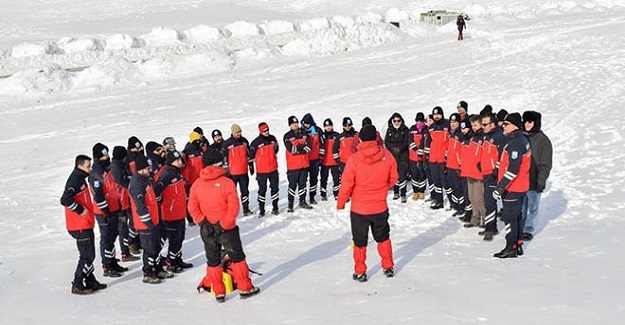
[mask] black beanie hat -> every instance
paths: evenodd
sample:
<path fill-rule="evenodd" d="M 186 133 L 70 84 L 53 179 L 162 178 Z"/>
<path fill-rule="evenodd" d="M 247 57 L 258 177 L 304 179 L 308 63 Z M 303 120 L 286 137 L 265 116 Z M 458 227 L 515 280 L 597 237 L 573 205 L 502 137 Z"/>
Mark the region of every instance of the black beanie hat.
<path fill-rule="evenodd" d="M 375 126 L 371 125 L 366 125 L 360 130 L 359 135 L 359 137 L 363 142 L 368 141 L 372 141 L 376 140 L 377 137 L 376 130 Z"/>
<path fill-rule="evenodd" d="M 522 116 L 523 123 L 527 121 L 530 122 L 536 122 L 538 118 L 537 113 L 538 112 L 532 111 L 525 111 Z"/>
<path fill-rule="evenodd" d="M 484 117 L 485 116 L 493 112 L 493 109 L 491 105 L 489 104 L 487 104 L 480 112 L 480 116 Z"/>
<path fill-rule="evenodd" d="M 504 121 L 505 117 L 509 114 L 508 113 L 505 109 L 501 109 L 497 114 L 496 116 L 498 121 Z"/>
<path fill-rule="evenodd" d="M 521 130 L 523 129 L 522 117 L 521 116 L 519 113 L 511 113 L 506 116 L 504 121 L 508 122 L 516 126 Z"/>
<path fill-rule="evenodd" d="M 366 126 L 367 125 L 372 125 L 372 121 L 369 117 L 365 117 L 364 119 L 363 117 L 362 123 L 362 127 Z"/>
<path fill-rule="evenodd" d="M 460 122 L 461 118 L 460 120 L 460 115 L 458 113 L 454 113 L 450 115 L 449 119 L 450 123 L 452 121 Z"/>
<path fill-rule="evenodd" d="M 458 105 L 457 104 L 458 109 L 459 107 L 463 107 L 465 110 L 466 111 L 468 112 L 468 103 L 465 101 L 460 101 Z"/>
<path fill-rule="evenodd" d="M 194 128 L 193 131 L 196 132 L 201 135 L 204 135 L 203 130 L 201 127 L 198 126 Z"/>
<path fill-rule="evenodd" d="M 343 126 L 348 126 L 346 125 L 352 126 L 353 124 L 352 119 L 349 117 L 344 117 L 342 123 Z"/>
<path fill-rule="evenodd" d="M 435 106 L 437 107 L 434 107 L 432 111 L 432 115 L 434 115 L 439 114 L 444 116 L 444 114 L 443 109 L 439 106 Z"/>
<path fill-rule="evenodd" d="M 216 129 L 214 130 L 213 130 L 211 134 L 213 138 L 216 136 L 222 136 L 222 134 L 220 130 Z"/>
<path fill-rule="evenodd" d="M 113 150 L 113 156 L 112 158 L 116 160 L 122 160 L 126 158 L 127 154 L 127 149 L 122 146 L 115 146 Z"/>
<path fill-rule="evenodd" d="M 148 153 L 152 153 L 160 147 L 162 146 L 158 143 L 153 141 L 151 141 L 146 144 L 146 150 Z"/>
<path fill-rule="evenodd" d="M 460 129 L 470 128 L 471 126 L 468 120 L 465 119 L 465 120 L 460 121 Z"/>
<path fill-rule="evenodd" d="M 128 148 L 137 148 L 143 147 L 143 145 L 141 141 L 135 136 L 131 136 L 128 140 Z"/>
<path fill-rule="evenodd" d="M 333 126 L 333 121 L 329 118 L 328 118 L 324 120 L 323 125 L 326 126 Z"/>
<path fill-rule="evenodd" d="M 288 118 L 288 124 L 289 126 L 294 123 L 299 123 L 299 121 L 296 116 L 293 116 L 293 115 Z"/>
<path fill-rule="evenodd" d="M 135 167 L 137 171 L 140 170 L 144 169 L 152 165 L 152 163 L 147 157 L 142 154 L 139 154 L 135 159 Z"/>
<path fill-rule="evenodd" d="M 218 165 L 222 165 L 223 163 L 224 157 L 222 153 L 218 150 L 211 148 L 210 148 L 203 154 L 202 159 L 202 161 L 204 165 L 205 166 Z"/>
<path fill-rule="evenodd" d="M 108 147 L 101 143 L 96 143 L 93 147 L 92 151 L 93 153 L 93 159 L 96 160 L 108 154 Z"/>
<path fill-rule="evenodd" d="M 166 163 L 167 165 L 171 165 L 172 163 L 178 159 L 182 158 L 181 154 L 177 151 L 169 151 L 167 154 L 166 159 Z"/>
<path fill-rule="evenodd" d="M 424 122 L 425 120 L 425 118 L 424 113 L 420 112 L 419 111 L 416 115 L 415 120 L 417 122 Z"/>

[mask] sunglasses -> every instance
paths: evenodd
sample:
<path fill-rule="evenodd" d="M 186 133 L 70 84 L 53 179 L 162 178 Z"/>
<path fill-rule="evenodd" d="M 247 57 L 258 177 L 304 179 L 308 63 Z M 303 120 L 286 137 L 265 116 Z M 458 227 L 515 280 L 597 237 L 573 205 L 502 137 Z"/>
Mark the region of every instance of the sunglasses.
<path fill-rule="evenodd" d="M 482 123 L 481 125 L 484 127 L 489 125 L 493 123 L 494 122 L 490 122 L 488 123 Z"/>
<path fill-rule="evenodd" d="M 269 132 L 269 129 L 265 129 L 260 132 L 264 133 Z"/>
<path fill-rule="evenodd" d="M 393 121 L 394 123 L 398 123 L 402 121 L 399 119 L 394 119 Z"/>

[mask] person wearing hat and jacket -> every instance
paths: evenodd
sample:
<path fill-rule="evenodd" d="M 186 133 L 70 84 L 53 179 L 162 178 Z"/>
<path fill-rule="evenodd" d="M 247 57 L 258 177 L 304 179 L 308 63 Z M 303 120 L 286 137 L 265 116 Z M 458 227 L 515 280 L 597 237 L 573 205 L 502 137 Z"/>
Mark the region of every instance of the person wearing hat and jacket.
<path fill-rule="evenodd" d="M 287 166 L 288 192 L 288 207 L 287 212 L 294 212 L 294 201 L 296 194 L 299 196 L 299 207 L 303 209 L 313 209 L 306 201 L 306 183 L 308 171 L 310 164 L 308 156 L 311 149 L 311 143 L 310 139 L 304 131 L 300 128 L 298 119 L 294 116 L 290 116 L 288 119 L 290 130 L 284 135 L 283 139 L 285 146 L 285 150 Z"/>
<path fill-rule="evenodd" d="M 165 160 L 167 152 L 162 145 L 158 143 L 153 141 L 149 141 L 146 145 L 146 157 L 152 161 L 152 168 L 153 178 L 155 182 L 164 171 L 165 166 Z"/>
<path fill-rule="evenodd" d="M 243 208 L 243 212 L 244 216 L 248 216 L 252 214 L 249 207 L 249 181 L 248 170 L 251 175 L 255 173 L 253 162 L 249 155 L 249 143 L 247 139 L 242 136 L 242 128 L 237 124 L 232 124 L 231 129 L 231 137 L 224 142 L 223 149 L 223 154 L 225 158 L 226 167 L 230 176 L 236 185 L 238 184 L 241 195 L 241 201 Z"/>
<path fill-rule="evenodd" d="M 309 200 L 310 204 L 315 204 L 317 203 L 315 199 L 317 191 L 320 166 L 321 164 L 321 160 L 325 154 L 325 151 L 322 134 L 322 129 L 316 125 L 313 117 L 309 112 L 302 118 L 301 123 L 303 128 L 311 142 L 311 150 L 309 154 L 309 159 L 310 165 L 308 169 L 309 181 L 308 180 L 309 191 Z"/>
<path fill-rule="evenodd" d="M 541 195 L 545 188 L 552 166 L 552 162 L 553 148 L 550 139 L 545 135 L 541 129 L 541 121 L 542 117 L 541 113 L 534 111 L 527 111 L 523 113 L 524 135 L 529 141 L 532 152 L 532 156 L 530 168 L 530 180 L 529 189 L 524 198 L 522 212 L 523 226 L 523 239 L 526 241 L 532 240 L 534 236 L 536 220 L 538 212 Z"/>
<path fill-rule="evenodd" d="M 202 158 L 203 152 L 201 135 L 195 131 L 192 131 L 189 136 L 189 141 L 186 145 L 182 153 L 184 165 L 182 170 L 182 174 L 185 180 L 187 194 L 192 185 L 197 179 L 202 168 Z M 190 215 L 188 213 L 187 220 L 189 226 L 195 225 Z"/>
<path fill-rule="evenodd" d="M 96 143 L 93 148 L 93 167 L 89 177 L 89 182 L 93 196 L 95 217 L 99 227 L 100 233 L 100 252 L 104 276 L 111 277 L 120 277 L 128 268 L 122 267 L 117 263 L 116 256 L 115 244 L 118 234 L 118 217 L 121 207 L 117 185 L 110 170 L 110 159 L 108 147 L 101 143 Z"/>
<path fill-rule="evenodd" d="M 484 221 L 485 225 L 485 230 L 477 233 L 484 236 L 484 241 L 491 241 L 494 235 L 498 234 L 496 218 L 497 208 L 497 202 L 492 198 L 492 193 L 496 187 L 497 181 L 497 169 L 496 167 L 506 142 L 504 135 L 497 126 L 497 119 L 493 113 L 487 113 L 482 117 L 481 122 L 484 132 L 484 136 L 482 144 L 481 170 L 483 175 L 484 189 L 484 200 L 486 212 L 486 216 Z"/>
<path fill-rule="evenodd" d="M 172 137 L 167 137 L 163 139 L 162 145 L 166 152 L 177 151 L 175 144 L 176 145 L 175 139 Z"/>
<path fill-rule="evenodd" d="M 201 147 L 203 152 L 205 152 L 209 147 L 209 141 L 205 136 L 202 128 L 198 126 L 193 130 L 193 131 L 199 134 L 201 138 L 200 143 L 200 147 Z"/>
<path fill-rule="evenodd" d="M 279 214 L 278 206 L 279 198 L 279 182 L 277 153 L 279 150 L 279 145 L 276 137 L 270 134 L 269 126 L 264 121 L 258 124 L 259 136 L 252 141 L 249 152 L 249 157 L 255 164 L 256 178 L 259 185 L 258 196 L 259 216 L 262 217 L 265 215 L 265 207 L 267 187 L 267 183 L 269 180 L 272 205 L 273 208 L 271 212 L 274 216 Z"/>
<path fill-rule="evenodd" d="M 242 247 L 239 229 L 236 222 L 240 207 L 235 184 L 230 178 L 226 177 L 226 172 L 223 166 L 223 153 L 210 149 L 203 155 L 203 163 L 205 167 L 201 171 L 200 178 L 191 188 L 187 207 L 196 223 L 200 228 L 200 234 L 204 245 L 207 261 L 206 275 L 202 280 L 198 288 L 210 288 L 215 295 L 217 302 L 225 302 L 226 292 L 223 277 L 221 250 L 224 249 L 230 258 L 233 280 L 236 284 L 241 298 L 248 298 L 259 293 L 261 289 L 254 287 L 249 276 L 249 268 L 246 262 L 246 257 Z"/>
<path fill-rule="evenodd" d="M 354 153 L 351 149 L 352 143 L 357 140 L 355 136 L 356 136 L 356 132 L 353 127 L 353 120 L 349 117 L 344 117 L 342 123 L 343 127 L 343 131 L 337 138 L 334 144 L 332 152 L 333 156 L 338 163 L 339 169 L 339 175 L 343 174 L 344 167 L 350 156 Z"/>
<path fill-rule="evenodd" d="M 377 243 L 377 249 L 380 255 L 384 275 L 391 278 L 394 274 L 394 267 L 392 247 L 390 237 L 390 227 L 388 222 L 389 214 L 387 202 L 387 192 L 398 182 L 397 164 L 392 154 L 381 146 L 376 143 L 376 131 L 374 126 L 369 125 L 362 128 L 358 136 L 362 141 L 358 146 L 358 151 L 348 159 L 342 178 L 342 182 L 337 202 L 337 209 L 342 210 L 351 198 L 350 215 L 351 231 L 354 245 L 353 252 L 354 267 L 353 280 L 361 282 L 367 281 L 367 273 L 366 256 L 369 228 L 371 231 L 374 239 Z"/>
<path fill-rule="evenodd" d="M 93 273 L 94 269 L 93 262 L 95 259 L 95 237 L 93 229 L 95 223 L 93 202 L 92 201 L 88 184 L 86 180 L 92 169 L 91 162 L 91 158 L 85 155 L 78 155 L 75 160 L 74 168 L 67 181 L 60 202 L 64 208 L 66 227 L 69 234 L 75 239 L 79 254 L 79 260 L 75 270 L 74 277 L 72 283 L 71 294 L 84 295 L 90 294 L 94 291 L 104 289 L 108 285 L 99 283 L 96 279 Z"/>
<path fill-rule="evenodd" d="M 448 142 L 450 137 L 448 121 L 444 119 L 444 114 L 443 109 L 439 106 L 435 106 L 432 111 L 433 122 L 429 127 L 429 136 L 426 141 L 424 152 L 429 165 L 434 190 L 429 193 L 433 201 L 430 209 L 439 209 L 443 208 L 443 189 L 447 187 L 445 176 L 445 156 Z"/>
<path fill-rule="evenodd" d="M 427 134 L 427 129 L 425 121 L 425 115 L 421 112 L 417 112 L 415 119 L 415 124 L 410 127 L 409 132 L 410 132 L 408 144 L 409 152 L 409 169 L 411 177 L 411 183 L 413 191 L 412 200 L 425 200 L 425 190 L 427 182 L 427 178 L 425 169 L 423 165 L 424 157 L 424 145 Z"/>
<path fill-rule="evenodd" d="M 458 15 L 456 23 L 459 34 L 458 35 L 458 41 L 463 40 L 463 30 L 466 29 L 466 23 L 463 16 L 462 15 Z"/>
<path fill-rule="evenodd" d="M 357 151 L 357 147 L 358 145 L 361 141 L 358 135 L 357 131 L 354 136 L 354 140 L 351 145 L 350 150 L 352 154 L 356 152 Z M 366 117 L 362 119 L 361 128 L 367 125 L 373 125 L 372 121 L 370 117 Z M 376 130 L 376 142 L 381 146 L 385 145 L 384 144 L 383 140 L 379 133 L 380 132 Z"/>
<path fill-rule="evenodd" d="M 154 191 L 158 201 L 160 201 L 160 208 L 161 218 L 163 226 L 161 228 L 163 240 L 168 239 L 169 241 L 168 253 L 165 262 L 171 271 L 175 273 L 179 273 L 184 269 L 192 267 L 193 265 L 182 260 L 182 246 L 185 236 L 185 218 L 187 215 L 186 207 L 187 193 L 181 171 L 184 164 L 180 153 L 176 151 L 171 151 L 167 153 L 165 162 L 166 164 L 161 175 L 154 184 Z"/>
<path fill-rule="evenodd" d="M 335 142 L 339 134 L 333 128 L 333 122 L 330 118 L 326 118 L 323 123 L 324 131 L 322 135 L 324 143 L 324 153 L 321 164 L 321 168 L 320 175 L 321 173 L 320 185 L 321 201 L 327 201 L 327 188 L 329 175 L 331 174 L 333 183 L 332 192 L 335 199 L 337 198 L 340 185 L 340 180 L 337 160 L 333 157 L 332 150 Z"/>
<path fill-rule="evenodd" d="M 131 136 L 128 140 L 127 150 L 126 165 L 127 171 L 129 175 L 133 175 L 136 170 L 134 160 L 138 154 L 144 154 L 144 150 L 143 143 L 135 136 Z"/>
<path fill-rule="evenodd" d="M 493 197 L 497 200 L 502 200 L 503 206 L 503 210 L 502 219 L 505 223 L 506 245 L 500 252 L 494 254 L 494 257 L 501 258 L 513 258 L 523 254 L 522 246 L 523 242 L 522 232 L 523 230 L 521 212 L 522 214 L 522 204 L 526 193 L 529 188 L 529 173 L 532 155 L 529 142 L 522 133 L 523 127 L 520 113 L 511 113 L 506 116 L 503 124 L 506 137 L 506 144 L 502 152 L 498 167 L 498 181 L 496 189 L 493 192 Z"/>
<path fill-rule="evenodd" d="M 460 166 L 462 153 L 463 144 L 462 144 L 464 136 L 460 127 L 460 117 L 458 113 L 454 113 L 449 116 L 450 132 L 450 137 L 448 143 L 446 164 L 447 172 L 446 177 L 448 188 L 452 191 L 449 196 L 451 208 L 454 210 L 453 216 L 459 216 L 464 214 L 465 200 L 463 192 L 461 172 Z"/>
<path fill-rule="evenodd" d="M 130 198 L 128 188 L 130 177 L 125 166 L 125 161 L 127 154 L 127 149 L 122 146 L 115 146 L 113 150 L 113 155 L 111 161 L 110 169 L 116 184 L 120 203 L 120 210 L 118 224 L 118 234 L 121 253 L 121 260 L 125 262 L 135 261 L 140 259 L 132 254 L 138 254 L 139 243 L 138 234 L 134 228 L 131 217 L 130 202 Z"/>
<path fill-rule="evenodd" d="M 161 249 L 159 226 L 160 220 L 158 203 L 151 178 L 152 174 L 151 165 L 151 161 L 143 155 L 139 155 L 135 159 L 136 172 L 132 177 L 129 184 L 129 190 L 131 198 L 131 205 L 134 224 L 139 233 L 143 254 L 142 258 L 143 264 L 143 283 L 152 284 L 156 284 L 160 283 L 162 279 L 173 277 L 173 273 L 165 271 L 161 262 L 159 253 Z"/>
<path fill-rule="evenodd" d="M 409 170 L 409 151 L 408 146 L 410 139 L 410 130 L 405 124 L 405 122 L 400 113 L 394 112 L 388 121 L 388 126 L 384 141 L 385 146 L 392 154 L 396 161 L 397 165 L 399 178 L 398 183 L 393 186 L 393 200 L 398 200 L 401 196 L 401 202 L 406 204 L 407 200 L 406 194 L 407 190 L 407 178 Z"/>

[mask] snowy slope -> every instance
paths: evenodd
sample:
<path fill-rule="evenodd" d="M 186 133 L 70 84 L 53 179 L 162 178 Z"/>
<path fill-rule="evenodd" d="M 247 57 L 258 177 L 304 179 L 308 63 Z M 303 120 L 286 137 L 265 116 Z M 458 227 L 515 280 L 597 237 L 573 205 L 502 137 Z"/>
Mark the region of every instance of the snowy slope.
<path fill-rule="evenodd" d="M 0 79 L 0 150 L 5 153 L 0 189 L 0 306 L 3 324 L 127 323 L 328 324 L 378 324 L 401 323 L 450 324 L 619 324 L 625 310 L 620 258 L 624 180 L 621 108 L 625 95 L 621 84 L 625 77 L 625 36 L 618 32 L 625 21 L 625 3 L 615 0 L 557 1 L 536 0 L 506 5 L 496 1 L 429 1 L 407 4 L 403 1 L 216 1 L 113 1 L 106 5 L 70 0 L 31 4 L 3 0 L 0 68 L 11 66 L 10 77 Z M 369 245 L 369 283 L 353 282 L 348 212 L 336 210 L 332 201 L 318 204 L 314 210 L 263 218 L 239 218 L 242 236 L 250 267 L 264 275 L 251 278 L 263 291 L 255 298 L 242 301 L 233 293 L 224 305 L 217 305 L 209 294 L 198 295 L 194 288 L 205 273 L 203 247 L 196 228 L 188 228 L 183 254 L 197 266 L 158 286 L 141 284 L 140 263 L 130 263 L 127 276 L 112 280 L 95 273 L 110 288 L 85 298 L 68 294 L 77 255 L 74 242 L 65 231 L 63 213 L 58 200 L 76 154 L 89 153 L 95 141 L 117 146 L 134 134 L 145 142 L 173 136 L 182 144 L 195 126 L 227 132 L 232 122 L 242 125 L 243 135 L 252 140 L 259 121 L 268 121 L 272 133 L 280 138 L 288 129 L 286 117 L 311 112 L 318 123 L 328 116 L 337 123 L 346 115 L 358 122 L 368 115 L 380 130 L 395 110 L 411 121 L 418 111 L 428 112 L 440 104 L 448 117 L 459 100 L 469 101 L 469 112 L 478 112 L 486 103 L 510 111 L 537 110 L 543 112 L 543 125 L 554 146 L 554 168 L 541 204 L 539 231 L 520 259 L 500 261 L 491 257 L 504 246 L 502 235 L 489 244 L 442 211 L 432 212 L 420 203 L 391 203 L 391 223 L 397 273 L 394 279 L 383 278 L 374 244 Z M 454 25 L 434 28 L 409 19 L 417 12 L 439 8 L 461 10 L 471 15 L 465 40 L 457 43 Z M 399 31 L 385 24 L 389 10 L 409 18 Z M 281 209 L 287 204 L 284 153 L 280 152 Z M 255 182 L 251 182 L 252 208 L 256 208 Z"/>

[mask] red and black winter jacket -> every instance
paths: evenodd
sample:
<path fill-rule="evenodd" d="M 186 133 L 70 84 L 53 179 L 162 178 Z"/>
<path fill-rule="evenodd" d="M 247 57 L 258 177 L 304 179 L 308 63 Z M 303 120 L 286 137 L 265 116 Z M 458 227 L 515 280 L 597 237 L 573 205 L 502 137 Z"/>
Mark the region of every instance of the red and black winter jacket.
<path fill-rule="evenodd" d="M 93 205 L 88 184 L 86 180 L 89 174 L 79 169 L 75 168 L 69 176 L 65 186 L 60 202 L 64 207 L 66 226 L 67 231 L 77 231 L 93 229 L 95 222 Z M 80 215 L 86 210 L 85 216 Z"/>
<path fill-rule="evenodd" d="M 415 123 L 409 130 L 410 134 L 409 139 L 409 160 L 414 162 L 418 162 L 423 161 L 424 157 L 424 147 L 427 136 L 428 128 L 424 125 L 420 131 Z"/>
<path fill-rule="evenodd" d="M 155 183 L 165 170 L 165 168 L 164 159 L 159 155 L 152 153 L 148 153 L 147 158 L 150 159 L 151 163 L 152 171 L 152 178 Z"/>
<path fill-rule="evenodd" d="M 481 167 L 482 141 L 483 135 L 481 131 L 475 133 L 465 141 L 463 149 L 463 153 L 461 157 L 461 177 L 465 177 L 470 178 L 474 180 L 482 180 L 483 176 L 481 171 Z"/>
<path fill-rule="evenodd" d="M 135 164 L 135 160 L 138 155 L 143 154 L 143 152 L 139 152 L 135 153 L 132 152 L 130 147 L 128 148 L 127 149 L 127 155 L 125 159 L 127 173 L 132 176 L 135 172 L 136 171 Z"/>
<path fill-rule="evenodd" d="M 531 161 L 531 152 L 529 143 L 520 130 L 518 130 L 506 136 L 507 141 L 505 145 L 499 162 L 498 171 L 498 186 L 508 192 L 521 193 L 528 191 L 529 187 L 529 172 Z"/>
<path fill-rule="evenodd" d="M 444 163 L 447 146 L 450 137 L 449 128 L 450 130 L 449 123 L 447 120 L 442 119 L 431 124 L 429 128 L 429 136 L 426 140 L 425 147 L 424 151 L 429 163 Z"/>
<path fill-rule="evenodd" d="M 255 162 L 256 170 L 257 174 L 267 174 L 276 171 L 278 167 L 277 155 L 276 155 L 279 150 L 279 145 L 275 136 L 271 135 L 267 136 L 260 135 L 252 141 L 249 151 L 249 156 L 252 161 Z"/>
<path fill-rule="evenodd" d="M 397 164 L 391 152 L 378 145 L 375 141 L 366 141 L 359 144 L 357 153 L 351 156 L 346 165 L 341 178 L 341 184 L 337 201 L 337 208 L 341 209 L 345 207 L 346 202 L 351 198 L 351 211 L 363 215 L 373 215 L 381 213 L 388 209 L 387 200 L 388 190 L 395 185 L 398 179 Z"/>
<path fill-rule="evenodd" d="M 481 166 L 483 175 L 490 175 L 496 172 L 496 166 L 499 161 L 501 155 L 506 142 L 504 134 L 498 129 L 494 129 L 493 131 L 487 134 L 484 134 L 482 155 L 481 162 Z"/>
<path fill-rule="evenodd" d="M 223 152 L 226 165 L 229 171 L 229 174 L 233 176 L 244 175 L 248 173 L 248 165 L 252 163 L 252 161 L 249 157 L 249 142 L 244 136 L 237 139 L 231 137 L 225 141 L 223 147 Z"/>
<path fill-rule="evenodd" d="M 163 168 L 163 172 L 154 185 L 155 196 L 161 198 L 160 207 L 161 217 L 163 221 L 175 221 L 184 219 L 186 216 L 186 203 L 187 195 L 184 180 L 180 169 L 171 165 Z"/>
<path fill-rule="evenodd" d="M 460 165 L 463 145 L 462 144 L 463 136 L 460 130 L 451 131 L 450 136 L 448 143 L 447 150 L 446 167 L 449 169 L 458 170 L 460 169 Z"/>
<path fill-rule="evenodd" d="M 284 135 L 283 140 L 285 145 L 285 149 L 287 165 L 287 170 L 297 170 L 307 168 L 310 166 L 308 155 L 311 150 L 311 145 L 309 137 L 299 129 L 296 131 L 291 130 Z"/>
<path fill-rule="evenodd" d="M 320 160 L 325 153 L 324 144 L 322 136 L 322 131 L 319 127 L 315 126 L 311 126 L 311 130 L 305 130 L 305 131 L 310 139 L 311 145 L 311 150 L 309 154 L 309 160 Z"/>
<path fill-rule="evenodd" d="M 347 163 L 348 159 L 355 152 L 352 152 L 351 147 L 353 142 L 358 140 L 354 137 L 356 136 L 356 132 L 353 128 L 349 131 L 345 131 L 340 134 L 336 139 L 333 148 L 332 152 L 335 159 L 343 163 Z"/>
<path fill-rule="evenodd" d="M 159 224 L 159 211 L 156 197 L 150 177 L 145 177 L 135 173 L 130 180 L 129 189 L 131 197 L 131 204 L 134 226 L 138 230 L 152 230 L 155 226 Z"/>
<path fill-rule="evenodd" d="M 130 198 L 128 188 L 130 177 L 127 173 L 123 160 L 117 160 L 113 159 L 111 162 L 111 172 L 114 178 L 116 184 L 121 207 L 122 210 L 126 210 L 130 208 Z"/>
<path fill-rule="evenodd" d="M 200 178 L 191 188 L 189 195 L 188 208 L 189 212 L 197 225 L 199 225 L 205 220 L 212 225 L 219 223 L 224 230 L 229 230 L 236 227 L 236 218 L 239 212 L 240 208 L 239 200 L 234 182 L 229 178 L 225 176 L 225 169 L 218 166 L 208 166 L 201 170 Z"/>
<path fill-rule="evenodd" d="M 93 163 L 93 167 L 91 172 L 89 175 L 89 183 L 93 195 L 94 207 L 94 213 L 100 215 L 107 217 L 110 213 L 119 211 L 121 207 L 118 189 L 108 164 L 100 160 L 95 160 Z"/>
<path fill-rule="evenodd" d="M 183 177 L 186 179 L 186 185 L 190 186 L 196 181 L 199 176 L 200 171 L 203 167 L 202 158 L 203 151 L 201 147 L 188 142 L 185 147 L 182 153 L 185 161 L 185 166 L 182 170 Z"/>
<path fill-rule="evenodd" d="M 337 166 L 337 161 L 332 153 L 333 147 L 336 140 L 339 134 L 338 132 L 334 131 L 327 132 L 323 131 L 322 135 L 324 143 L 324 153 L 328 153 L 323 155 L 322 161 L 322 165 L 328 167 L 333 166 Z"/>

